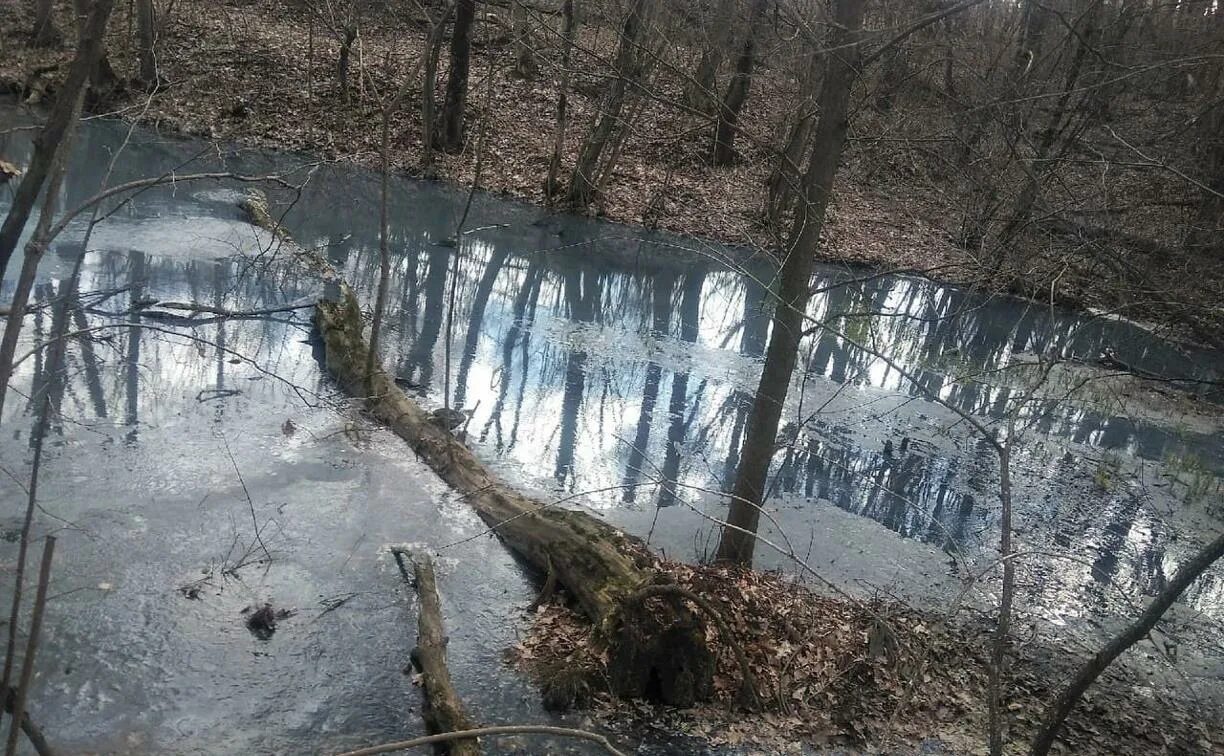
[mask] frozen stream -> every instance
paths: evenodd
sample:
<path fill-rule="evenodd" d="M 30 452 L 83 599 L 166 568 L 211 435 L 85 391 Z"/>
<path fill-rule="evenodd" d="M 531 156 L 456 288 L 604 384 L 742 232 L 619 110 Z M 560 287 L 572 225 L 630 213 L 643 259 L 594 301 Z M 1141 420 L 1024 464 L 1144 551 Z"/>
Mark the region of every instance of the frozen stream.
<path fill-rule="evenodd" d="M 387 548 L 394 543 L 442 548 L 440 582 L 456 686 L 481 723 L 548 722 L 533 687 L 500 660 L 521 629 L 536 585 L 496 541 L 484 536 L 477 520 L 396 438 L 362 420 L 322 375 L 309 343 L 309 311 L 192 326 L 133 315 L 130 307 L 146 299 L 192 301 L 242 310 L 296 302 L 316 287 L 263 266 L 276 250 L 235 208 L 245 186 L 214 183 L 162 186 L 108 209 L 85 249 L 77 301 L 57 307 L 81 248 L 84 224 L 71 227 L 43 262 L 35 298 L 48 306 L 28 318 L 19 355 L 46 338 L 61 317 L 92 337 L 71 340 L 63 377 L 48 374 L 40 351 L 21 362 L 4 412 L 0 442 L 1 558 L 7 570 L 15 557 L 37 394 L 49 390 L 58 408 L 43 465 L 38 533 L 55 532 L 60 545 L 32 709 L 68 752 L 145 753 L 329 752 L 420 732 L 419 695 L 402 671 L 415 636 L 415 611 Z M 471 408 L 466 434 L 480 455 L 513 482 L 546 498 L 569 497 L 680 559 L 698 559 L 713 551 L 728 481 L 767 336 L 764 266 L 725 266 L 738 253 L 699 241 L 560 215 L 479 195 L 458 245 L 448 244 L 466 195 L 436 184 L 395 181 L 390 225 L 395 266 L 385 361 L 428 404 Z M 997 461 L 952 411 L 923 397 L 897 366 L 949 403 L 994 428 L 1032 381 L 1034 355 L 1056 353 L 1091 364 L 1103 353 L 1159 375 L 1219 379 L 1221 356 L 1172 346 L 1133 325 L 1084 317 L 912 278 L 825 267 L 812 313 L 895 363 L 865 354 L 828 329 L 805 340 L 778 455 L 766 537 L 792 547 L 825 576 L 859 593 L 889 592 L 931 609 L 945 609 L 967 575 L 997 557 Z M 1019 540 L 1034 555 L 1020 563 L 1022 627 L 1093 637 L 1158 588 L 1185 555 L 1224 528 L 1219 475 L 1224 469 L 1219 401 L 1204 388 L 1191 400 L 1158 385 L 1105 379 L 1083 364 L 1055 371 L 1020 415 L 1015 477 Z M 300 195 L 269 191 L 297 241 L 324 251 L 368 298 L 377 278 L 377 181 L 351 166 L 323 166 Z M 261 173 L 301 166 L 307 158 L 237 151 L 135 131 L 109 182 L 218 169 Z M 1223 672 L 1224 574 L 1217 570 L 1200 582 L 1176 610 L 1165 642 L 1182 648 L 1174 679 L 1218 695 Z M 61 206 L 74 207 L 99 188 L 128 128 L 96 119 L 83 128 Z M 265 601 L 296 612 L 265 642 L 246 631 L 242 609 Z M 28 159 L 30 131 L 0 134 L 0 156 L 22 165 Z M 989 579 L 968 593 L 970 606 L 992 602 Z M 759 566 L 789 568 L 789 559 L 762 548 Z M 504 740 L 505 752 L 570 747 Z M 0 131 L 27 121 L 15 109 L 0 109 Z M 7 302 L 20 260 L 13 261 L 2 285 Z M 1169 672 L 1150 647 L 1139 656 Z M 12 191 L 0 186 L 0 213 Z"/>

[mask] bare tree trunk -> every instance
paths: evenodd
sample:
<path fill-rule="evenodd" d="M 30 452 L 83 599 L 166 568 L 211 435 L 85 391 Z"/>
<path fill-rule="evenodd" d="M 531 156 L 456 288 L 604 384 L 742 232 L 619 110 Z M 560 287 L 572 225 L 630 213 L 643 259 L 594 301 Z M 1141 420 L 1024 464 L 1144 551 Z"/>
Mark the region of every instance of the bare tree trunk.
<path fill-rule="evenodd" d="M 450 65 L 443 111 L 442 136 L 441 140 L 443 149 L 449 151 L 457 151 L 462 147 L 464 139 L 464 122 L 470 63 L 471 35 L 475 14 L 475 0 L 458 0 L 450 49 Z"/>
<path fill-rule="evenodd" d="M 35 0 L 34 7 L 34 22 L 32 33 L 34 45 L 40 47 L 56 47 L 63 43 L 63 35 L 55 25 L 53 12 L 54 6 L 53 0 Z"/>
<path fill-rule="evenodd" d="M 725 166 L 731 164 L 735 157 L 734 143 L 738 118 L 748 99 L 755 61 L 755 49 L 759 26 L 765 10 L 765 0 L 754 0 L 751 7 L 748 32 L 736 63 L 736 70 L 732 77 L 725 96 L 719 106 L 718 115 L 712 154 L 712 162 L 717 166 Z"/>
<path fill-rule="evenodd" d="M 7 756 L 15 756 L 22 722 L 26 717 L 25 706 L 33 672 L 47 598 L 47 593 L 56 540 L 54 536 L 47 535 L 45 540 L 30 627 L 19 681 L 13 701 L 13 719 L 10 728 L 5 751 Z"/>
<path fill-rule="evenodd" d="M 532 80 L 536 78 L 539 69 L 535 57 L 531 39 L 528 10 L 525 4 L 521 2 L 514 2 L 513 15 L 516 55 L 515 74 L 519 79 Z"/>
<path fill-rule="evenodd" d="M 564 0 L 562 8 L 563 19 L 562 34 L 562 48 L 560 62 L 561 76 L 556 111 L 556 128 L 551 158 L 544 188 L 546 201 L 551 204 L 553 198 L 560 190 L 558 181 L 565 141 L 567 124 L 568 96 L 572 50 L 576 33 L 575 0 Z"/>
<path fill-rule="evenodd" d="M 646 18 L 653 6 L 654 0 L 634 0 L 623 25 L 616 59 L 614 63 L 616 77 L 605 102 L 600 116 L 584 144 L 572 174 L 567 199 L 568 204 L 576 208 L 586 208 L 595 199 L 601 157 L 618 127 L 622 127 L 620 116 L 626 101 L 630 84 L 638 79 L 641 66 L 637 52 Z"/>
<path fill-rule="evenodd" d="M 51 240 L 50 229 L 57 210 L 59 195 L 66 169 L 66 162 L 71 142 L 70 135 L 65 141 L 65 149 L 59 152 L 48 183 L 47 194 L 34 233 L 25 247 L 21 270 L 12 297 L 12 304 L 0 345 L 0 416 L 2 416 L 3 408 L 12 373 L 14 357 L 30 293 L 33 288 L 39 263 Z M 55 355 L 63 346 L 62 341 L 57 341 L 51 351 Z M 78 110 L 73 116 L 74 122 L 79 116 L 79 97 Z M 7 677 L 2 684 L 7 684 Z"/>
<path fill-rule="evenodd" d="M 342 39 L 337 62 L 337 80 L 341 90 L 342 101 L 347 105 L 350 101 L 349 74 L 351 53 L 352 47 L 358 36 L 358 30 L 356 26 L 351 24 L 347 24 L 342 31 Z"/>
<path fill-rule="evenodd" d="M 1224 248 L 1224 134 L 1224 101 L 1217 100 L 1206 113 L 1201 116 L 1200 148 L 1203 154 L 1203 185 L 1199 207 L 1186 240 L 1186 246 L 1201 252 L 1217 252 Z"/>
<path fill-rule="evenodd" d="M 1224 555 L 1224 535 L 1220 535 L 1181 566 L 1174 576 L 1143 613 L 1130 625 L 1111 640 L 1081 667 L 1073 679 L 1054 701 L 1047 706 L 1042 723 L 1033 741 L 1031 753 L 1035 756 L 1044 756 L 1049 752 L 1062 725 L 1083 694 L 1106 669 L 1125 651 L 1148 635 L 1164 614 L 1188 587 L 1198 579 L 1210 566 Z"/>
<path fill-rule="evenodd" d="M 615 130 L 608 146 L 605 150 L 606 156 L 598 169 L 598 175 L 595 181 L 595 196 L 603 196 L 619 162 L 626 139 L 629 134 L 628 125 L 636 122 L 645 106 L 645 98 L 637 98 L 622 117 L 623 123 L 620 128 Z"/>
<path fill-rule="evenodd" d="M 718 72 L 732 38 L 733 25 L 730 20 L 733 6 L 729 0 L 720 0 L 712 11 L 704 17 L 704 43 L 701 56 L 695 73 L 686 83 L 686 104 L 695 109 L 704 113 L 712 113 L 718 106 L 718 97 L 716 92 Z"/>
<path fill-rule="evenodd" d="M 77 117 L 90 76 L 103 51 L 103 34 L 115 0 L 96 0 L 93 12 L 83 30 L 82 39 L 66 80 L 61 88 L 45 124 L 35 139 L 32 159 L 13 196 L 9 212 L 0 230 L 0 276 L 5 271 L 44 184 L 58 155 L 70 139 L 77 126 Z"/>
<path fill-rule="evenodd" d="M 54 756 L 55 752 L 47 740 L 45 735 L 41 730 L 31 719 L 28 712 L 21 718 L 20 725 L 28 741 L 38 756 Z M 6 691 L 0 690 L 0 696 L 4 696 L 4 711 L 12 714 L 17 693 L 15 688 L 10 685 Z"/>
<path fill-rule="evenodd" d="M 820 97 L 821 117 L 814 136 L 814 148 L 804 179 L 802 204 L 796 214 L 788 252 L 778 277 L 780 282 L 765 363 L 748 425 L 727 520 L 717 551 L 717 560 L 751 566 L 762 501 L 780 419 L 797 356 L 809 293 L 809 280 L 823 222 L 846 141 L 850 96 L 858 73 L 856 64 L 861 55 L 858 45 L 864 12 L 864 0 L 836 0 L 833 6 L 836 26 L 830 36 L 825 82 Z"/>
<path fill-rule="evenodd" d="M 802 99 L 788 135 L 787 142 L 778 159 L 778 163 L 770 177 L 766 211 L 767 216 L 774 227 L 779 228 L 784 213 L 791 207 L 795 193 L 801 182 L 800 172 L 804 155 L 807 150 L 812 129 L 817 117 L 816 102 L 816 89 L 820 76 L 819 65 L 823 59 L 820 53 L 813 53 L 801 82 Z"/>
<path fill-rule="evenodd" d="M 711 109 L 716 96 L 714 90 L 717 85 L 717 74 L 722 58 L 722 52 L 711 44 L 703 50 L 697 69 L 689 85 L 686 100 L 689 106 L 704 113 L 709 113 Z"/>
<path fill-rule="evenodd" d="M 996 447 L 1000 468 L 1000 494 L 1001 508 L 1000 531 L 1000 555 L 1003 571 L 1003 579 L 999 611 L 993 640 L 992 657 L 988 680 L 989 696 L 988 707 L 990 727 L 989 744 L 992 756 L 1001 756 L 1003 747 L 1003 724 L 1004 710 L 1002 698 L 1003 685 L 1007 677 L 1007 656 L 1015 580 L 1015 568 L 1012 545 L 1012 534 L 1011 437 Z"/>
<path fill-rule="evenodd" d="M 1095 0 L 1083 16 L 1085 28 L 1081 31 L 1074 27 L 1068 32 L 1075 37 L 1078 43 L 1065 76 L 1063 91 L 1050 115 L 1031 159 L 1022 161 L 1026 177 L 1025 187 L 1019 194 L 1014 209 L 1001 234 L 1003 242 L 1000 249 L 1029 221 L 1041 195 L 1044 178 L 1057 167 L 1057 160 L 1050 159 L 1060 136 L 1067 147 L 1081 130 L 1070 128 L 1077 116 L 1082 119 L 1094 119 L 1088 103 L 1080 102 L 1076 108 L 1072 106 L 1072 96 L 1079 88 L 1085 57 L 1090 49 L 1095 50 L 1099 32 L 1097 15 L 1101 5 Z M 1036 45 L 1037 41 L 1028 39 L 1038 23 L 1031 15 L 1031 7 L 1026 3 L 1026 14 L 1031 21 L 1026 27 L 1026 45 Z M 1026 124 L 1028 119 L 1018 112 L 1017 123 Z M 1028 141 L 1022 130 L 1016 137 L 1018 141 Z"/>
<path fill-rule="evenodd" d="M 428 40 L 428 47 L 424 65 L 421 112 L 422 116 L 422 171 L 428 177 L 433 177 L 434 157 L 437 130 L 435 125 L 437 70 L 441 49 L 441 44 L 448 19 L 455 6 L 451 2 L 436 20 L 432 20 Z"/>
<path fill-rule="evenodd" d="M 136 0 L 137 31 L 139 64 L 139 79 L 142 85 L 149 89 L 157 86 L 159 80 L 157 67 L 155 47 L 156 39 L 155 10 L 153 0 Z"/>
<path fill-rule="evenodd" d="M 104 27 L 99 40 L 100 50 L 97 61 L 90 71 L 90 92 L 93 102 L 100 102 L 105 100 L 120 86 L 120 81 L 111 64 L 107 52 Z M 83 47 L 88 21 L 91 17 L 91 10 L 97 6 L 89 0 L 73 0 L 74 9 L 77 17 L 78 47 Z"/>

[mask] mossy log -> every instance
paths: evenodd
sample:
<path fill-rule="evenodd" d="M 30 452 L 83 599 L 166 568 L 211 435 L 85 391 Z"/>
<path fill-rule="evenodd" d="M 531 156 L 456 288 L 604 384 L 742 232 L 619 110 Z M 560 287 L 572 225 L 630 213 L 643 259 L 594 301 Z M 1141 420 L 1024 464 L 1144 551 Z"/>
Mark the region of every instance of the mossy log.
<path fill-rule="evenodd" d="M 412 662 L 419 672 L 426 699 L 424 718 L 430 734 L 446 733 L 473 729 L 473 724 L 466 713 L 451 680 L 446 661 L 447 638 L 444 627 L 432 560 L 426 555 L 414 555 L 413 560 L 413 572 L 420 603 L 417 646 L 412 653 Z M 476 740 L 472 738 L 452 741 L 444 745 L 444 751 L 452 756 L 479 756 L 481 750 Z"/>
<path fill-rule="evenodd" d="M 449 486 L 453 487 L 512 551 L 543 576 L 552 566 L 557 580 L 594 624 L 609 647 L 612 693 L 627 698 L 643 697 L 674 706 L 689 706 L 710 696 L 715 660 L 708 646 L 703 620 L 680 601 L 655 598 L 648 603 L 629 601 L 639 589 L 657 582 L 657 573 L 624 533 L 586 513 L 552 506 L 522 495 L 498 479 L 452 432 L 403 392 L 380 366 L 367 383 L 365 372 L 368 350 L 361 308 L 353 290 L 322 257 L 295 244 L 268 213 L 267 202 L 259 192 L 252 192 L 242 205 L 255 223 L 276 233 L 296 262 L 325 282 L 325 290 L 315 309 L 314 323 L 324 345 L 326 369 L 349 395 L 365 397 L 367 412 L 402 438 Z"/>

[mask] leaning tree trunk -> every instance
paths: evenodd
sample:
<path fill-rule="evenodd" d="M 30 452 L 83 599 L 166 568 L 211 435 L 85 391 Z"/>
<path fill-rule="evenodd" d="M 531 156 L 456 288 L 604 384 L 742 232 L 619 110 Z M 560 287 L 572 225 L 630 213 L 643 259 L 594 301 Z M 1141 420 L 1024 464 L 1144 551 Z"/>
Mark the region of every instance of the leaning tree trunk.
<path fill-rule="evenodd" d="M 618 50 L 614 65 L 615 77 L 600 116 L 586 140 L 572 174 L 566 203 L 579 209 L 588 207 L 595 198 L 600 169 L 600 161 L 617 128 L 625 128 L 620 122 L 622 110 L 627 99 L 630 84 L 639 78 L 641 66 L 637 50 L 648 13 L 655 0 L 634 0 L 622 28 Z"/>
<path fill-rule="evenodd" d="M 612 526 L 584 512 L 565 509 L 523 496 L 495 477 L 449 429 L 411 399 L 380 366 L 368 377 L 365 370 L 368 350 L 361 307 L 352 289 L 322 257 L 295 244 L 273 220 L 262 195 L 252 194 L 243 205 L 254 222 L 277 233 L 296 264 L 323 281 L 325 290 L 316 307 L 314 322 L 323 342 L 325 367 L 342 388 L 354 396 L 368 396 L 367 411 L 408 443 L 415 453 L 455 490 L 512 551 L 542 575 L 551 568 L 608 646 L 613 692 L 624 697 L 650 697 L 670 705 L 687 706 L 711 695 L 714 663 L 701 620 L 681 605 L 664 603 L 645 609 L 632 597 L 659 577 L 640 545 Z"/>
<path fill-rule="evenodd" d="M 55 25 L 53 12 L 54 8 L 53 0 L 34 0 L 34 22 L 32 32 L 34 46 L 40 47 L 57 47 L 63 42 L 63 35 Z"/>
<path fill-rule="evenodd" d="M 754 0 L 751 8 L 748 32 L 736 63 L 736 68 L 730 82 L 725 96 L 719 106 L 712 156 L 712 162 L 717 166 L 728 166 L 734 161 L 735 153 L 734 144 L 739 116 L 748 99 L 755 61 L 756 38 L 759 32 L 759 26 L 765 10 L 765 0 Z"/>
<path fill-rule="evenodd" d="M 850 97 L 861 55 L 858 45 L 864 12 L 864 0 L 835 0 L 835 28 L 829 39 L 827 72 L 820 98 L 820 119 L 814 135 L 814 146 L 804 179 L 803 192 L 791 234 L 790 248 L 778 276 L 780 283 L 772 321 L 772 330 L 760 383 L 749 420 L 727 520 L 717 551 L 718 560 L 751 566 L 762 501 L 780 419 L 797 356 L 809 293 L 809 281 L 823 223 L 846 140 Z"/>
<path fill-rule="evenodd" d="M 67 151 L 63 151 L 57 158 L 49 179 L 46 198 L 41 209 L 39 220 L 29 242 L 25 246 L 21 268 L 12 295 L 11 303 L 3 336 L 0 340 L 0 415 L 1 417 L 11 379 L 17 343 L 23 325 L 30 293 L 33 289 L 38 268 L 43 255 L 49 246 L 51 222 L 57 210 L 57 202 L 66 168 Z M 50 370 L 45 374 L 46 392 L 54 395 L 53 387 L 58 381 L 58 377 Z M 48 364 L 58 364 L 51 357 L 58 352 L 62 355 L 62 340 L 54 341 L 48 357 Z M 66 312 L 62 307 L 56 307 L 53 322 L 56 326 L 63 322 L 62 314 Z M 33 384 L 39 385 L 37 373 Z"/>
<path fill-rule="evenodd" d="M 464 139 L 464 122 L 470 63 L 471 35 L 475 14 L 475 0 L 458 0 L 450 49 L 450 66 L 444 103 L 441 141 L 443 149 L 452 152 L 457 151 L 462 147 Z"/>
<path fill-rule="evenodd" d="M 35 139 L 31 162 L 14 193 L 9 211 L 0 230 L 0 277 L 4 273 L 50 171 L 60 151 L 69 140 L 77 125 L 77 113 L 92 73 L 104 50 L 104 32 L 115 0 L 96 0 L 93 11 L 82 28 L 81 42 L 66 79 L 59 91 L 47 120 Z"/>
<path fill-rule="evenodd" d="M 765 211 L 772 227 L 780 229 L 783 216 L 790 208 L 795 194 L 800 187 L 803 158 L 807 150 L 812 129 L 817 117 L 816 104 L 816 90 L 820 77 L 820 64 L 823 60 L 822 54 L 813 52 L 810 61 L 805 65 L 800 80 L 801 99 L 795 113 L 795 119 L 789 130 L 786 143 L 770 176 Z"/>
<path fill-rule="evenodd" d="M 1077 44 L 1065 75 L 1061 95 L 1051 110 L 1036 142 L 1032 158 L 1019 158 L 1026 177 L 1024 187 L 1016 199 L 1013 210 L 1000 233 L 1000 254 L 1010 247 L 1009 243 L 1030 221 L 1039 202 L 1045 181 L 1058 167 L 1059 159 L 1073 144 L 1076 137 L 1094 121 L 1100 111 L 1087 107 L 1087 100 L 1073 103 L 1073 96 L 1080 88 L 1085 59 L 1089 50 L 1097 50 L 1099 3 L 1094 3 L 1082 18 L 1086 27 L 1082 30 L 1072 25 L 1067 38 L 1075 37 Z M 1023 130 L 1013 137 L 1018 141 L 1028 141 L 1028 135 Z M 1064 140 L 1062 150 L 1058 151 L 1054 149 L 1060 137 Z M 1028 117 L 1018 117 L 1020 123 L 1028 124 Z M 1082 121 L 1077 128 L 1071 128 L 1077 118 Z"/>
<path fill-rule="evenodd" d="M 1188 587 L 1200 577 L 1210 566 L 1224 555 L 1224 535 L 1220 535 L 1180 567 L 1167 585 L 1140 616 L 1083 665 L 1069 684 L 1046 709 L 1041 725 L 1034 739 L 1031 753 L 1035 756 L 1044 756 L 1049 752 L 1062 725 L 1083 694 L 1106 669 L 1125 651 L 1148 635 L 1164 614 Z"/>
<path fill-rule="evenodd" d="M 153 0 L 137 0 L 136 5 L 139 66 L 139 79 L 142 85 L 149 89 L 155 87 L 158 83 L 158 74 L 155 49 L 156 36 L 155 25 L 155 10 Z"/>

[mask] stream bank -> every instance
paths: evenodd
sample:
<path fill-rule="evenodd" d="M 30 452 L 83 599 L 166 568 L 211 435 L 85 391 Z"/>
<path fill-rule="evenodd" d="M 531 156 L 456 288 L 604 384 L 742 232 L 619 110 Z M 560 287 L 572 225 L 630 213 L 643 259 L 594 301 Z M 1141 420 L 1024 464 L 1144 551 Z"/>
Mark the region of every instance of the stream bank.
<path fill-rule="evenodd" d="M 151 93 L 124 85 L 102 109 L 166 134 L 191 136 L 292 153 L 308 152 L 370 168 L 379 165 L 380 91 L 395 91 L 401 78 L 423 54 L 424 30 L 395 10 L 380 11 L 360 30 L 360 72 L 351 97 L 342 94 L 335 78 L 333 41 L 325 28 L 305 23 L 299 7 L 276 0 L 228 4 L 186 0 L 176 5 L 173 21 L 159 38 L 159 69 L 166 83 Z M 1177 250 L 1156 263 L 1142 250 L 1111 250 L 1125 262 L 1105 265 L 1081 255 L 1079 238 L 1034 241 L 1021 270 L 1007 270 L 992 256 L 957 246 L 964 211 L 950 191 L 913 171 L 914 154 L 871 153 L 872 139 L 853 140 L 841 174 L 820 255 L 826 264 L 909 272 L 999 295 L 1006 293 L 1148 323 L 1161 334 L 1211 344 L 1221 326 L 1217 302 L 1224 287 L 1224 266 Z M 765 66 L 759 70 L 742 124 L 741 158 L 733 167 L 713 168 L 706 158 L 708 124 L 695 123 L 693 114 L 670 107 L 682 94 L 668 89 L 643 104 L 639 131 L 655 137 L 626 141 L 619 170 L 592 212 L 609 220 L 713 240 L 720 247 L 754 250 L 776 246 L 763 220 L 761 190 L 776 159 L 770 146 L 787 126 L 799 83 L 791 71 Z M 540 76 L 520 81 L 503 64 L 513 59 L 510 40 L 494 12 L 477 21 L 471 70 L 494 73 L 487 104 L 472 91 L 470 120 L 495 116 L 484 158 L 483 187 L 499 195 L 539 204 L 552 146 L 557 89 L 556 33 L 540 38 Z M 0 47 L 0 90 L 40 101 L 55 85 L 69 52 L 30 47 L 26 6 L 10 4 Z M 563 164 L 574 165 L 582 137 L 598 115 L 605 77 L 580 71 L 569 94 L 569 137 Z M 420 95 L 412 90 L 392 125 L 392 170 L 404 176 L 421 173 Z M 472 183 L 476 162 L 471 144 L 456 154 L 436 153 L 433 173 L 460 186 Z M 109 42 L 112 61 L 121 76 L 134 72 L 133 38 L 113 23 Z M 584 23 L 580 48 L 610 61 L 614 37 Z M 1180 304 L 1160 306 L 1174 287 L 1181 291 Z M 899 126 L 872 123 L 885 131 Z M 1143 271 L 1137 279 L 1124 270 Z"/>
<path fill-rule="evenodd" d="M 143 193 L 98 228 L 86 254 L 82 292 L 113 293 L 107 303 L 82 302 L 82 316 L 93 324 L 130 323 L 102 340 L 75 343 L 43 503 L 75 569 L 57 574 L 54 625 L 36 698 L 40 719 L 82 746 L 118 737 L 114 750 L 306 750 L 402 737 L 417 727 L 412 692 L 398 673 L 411 636 L 388 546 L 405 542 L 439 548 L 482 532 L 467 506 L 376 428 L 365 425 L 317 368 L 303 318 L 174 325 L 130 321 L 130 304 L 146 298 L 206 301 L 238 309 L 295 302 L 310 291 L 305 280 L 266 276 L 250 264 L 270 243 L 237 216 L 242 187 L 179 185 Z M 702 242 L 540 212 L 480 195 L 459 249 L 447 245 L 464 192 L 396 179 L 392 204 L 393 306 L 387 321 L 386 363 L 430 407 L 450 402 L 473 410 L 467 431 L 477 452 L 509 480 L 543 498 L 565 498 L 678 558 L 700 558 L 714 534 L 705 515 L 718 516 L 744 397 L 753 389 L 763 340 L 760 282 L 716 265 L 668 264 L 668 248 L 703 249 Z M 894 371 L 827 334 L 812 334 L 786 415 L 796 439 L 776 470 L 770 538 L 788 537 L 830 579 L 859 595 L 894 594 L 911 603 L 945 607 L 963 587 L 964 569 L 989 564 L 997 537 L 992 460 L 947 411 L 917 396 Z M 1017 458 L 1021 539 L 1047 555 L 1022 569 L 1022 627 L 1045 638 L 1090 646 L 1153 591 L 1195 544 L 1219 529 L 1220 432 L 1206 388 L 1191 412 L 1133 412 L 1133 387 L 1069 397 L 1059 388 L 1035 412 Z M 1090 360 L 1108 345 L 1132 365 L 1218 377 L 1219 356 L 1168 345 L 1136 329 L 903 277 L 858 278 L 824 268 L 815 308 L 874 342 L 946 399 L 993 424 L 1012 392 L 1029 355 L 1054 349 Z M 445 548 L 440 578 L 457 686 L 481 722 L 541 721 L 532 686 L 498 662 L 527 622 L 506 622 L 534 599 L 534 589 L 496 544 L 480 538 Z M 286 224 L 307 247 L 321 249 L 369 302 L 377 265 L 377 177 L 345 166 L 325 166 L 300 197 L 280 195 Z M 1188 690 L 1207 702 L 1219 688 L 1220 577 L 1213 572 L 1176 609 L 1160 640 L 1176 657 L 1146 645 L 1133 661 L 1155 691 Z M 137 130 L 114 181 L 215 164 L 254 173 L 293 165 L 284 155 L 202 145 Z M 120 123 L 94 120 L 84 128 L 66 190 L 72 206 L 92 192 L 128 131 Z M 81 251 L 78 227 L 59 241 L 40 274 L 40 302 L 49 303 Z M 265 643 L 243 628 L 241 609 L 268 599 L 299 610 Z M 250 548 L 252 506 L 274 561 L 226 573 Z M 18 430 L 0 445 L 6 469 L 24 470 L 28 439 Z M 25 394 L 48 378 L 34 358 L 23 363 L 16 384 Z M 27 320 L 28 340 L 45 338 L 51 318 L 41 309 Z M 16 430 L 29 422 L 29 408 L 15 399 L 3 422 Z M 29 147 L 16 132 L 3 145 L 6 158 L 23 163 Z M 969 598 L 990 607 L 993 585 L 987 580 Z M 177 589 L 211 579 L 198 603 Z M 762 567 L 785 567 L 786 560 L 763 555 Z M 230 453 L 252 497 L 246 501 Z"/>

